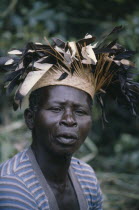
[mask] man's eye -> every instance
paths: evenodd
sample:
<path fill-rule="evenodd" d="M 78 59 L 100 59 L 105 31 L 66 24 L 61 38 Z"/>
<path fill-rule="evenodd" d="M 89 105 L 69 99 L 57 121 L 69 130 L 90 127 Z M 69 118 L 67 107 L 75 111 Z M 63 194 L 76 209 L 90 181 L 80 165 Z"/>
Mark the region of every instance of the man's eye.
<path fill-rule="evenodd" d="M 85 111 L 81 110 L 76 110 L 76 112 L 75 110 L 76 114 L 80 115 L 84 115 L 85 113 Z"/>
<path fill-rule="evenodd" d="M 62 109 L 59 107 L 53 107 L 49 110 L 52 110 L 54 112 L 60 112 Z"/>

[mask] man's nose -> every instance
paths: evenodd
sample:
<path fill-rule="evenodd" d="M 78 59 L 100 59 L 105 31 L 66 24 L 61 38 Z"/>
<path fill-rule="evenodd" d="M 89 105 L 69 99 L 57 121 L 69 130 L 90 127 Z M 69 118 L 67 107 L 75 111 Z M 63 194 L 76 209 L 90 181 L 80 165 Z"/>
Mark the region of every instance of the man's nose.
<path fill-rule="evenodd" d="M 76 127 L 77 126 L 77 122 L 73 113 L 71 112 L 73 111 L 65 111 L 63 114 L 63 115 L 60 121 L 60 125 L 63 125 L 69 127 Z"/>

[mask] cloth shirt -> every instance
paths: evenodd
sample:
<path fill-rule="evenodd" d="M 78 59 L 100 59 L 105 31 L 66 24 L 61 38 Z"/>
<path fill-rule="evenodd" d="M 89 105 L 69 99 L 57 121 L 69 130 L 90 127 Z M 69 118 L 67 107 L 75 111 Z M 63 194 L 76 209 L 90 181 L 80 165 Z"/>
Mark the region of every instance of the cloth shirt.
<path fill-rule="evenodd" d="M 17 154 L 12 158 L 0 165 L 0 210 L 34 210 L 59 210 L 56 199 L 51 189 L 43 175 L 39 166 L 31 149 L 29 148 Z M 71 162 L 69 169 L 69 175 L 73 185 L 79 204 L 81 210 L 102 210 L 102 195 L 99 184 L 97 180 L 96 176 L 92 168 L 87 164 L 76 158 L 72 157 Z"/>

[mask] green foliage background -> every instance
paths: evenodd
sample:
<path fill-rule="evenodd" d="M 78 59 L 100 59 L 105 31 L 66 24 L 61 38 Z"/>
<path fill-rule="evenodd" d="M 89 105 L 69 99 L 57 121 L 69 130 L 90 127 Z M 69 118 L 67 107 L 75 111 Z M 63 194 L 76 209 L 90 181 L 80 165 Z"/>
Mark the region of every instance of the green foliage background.
<path fill-rule="evenodd" d="M 26 1 L 18 0 L 1 0 L 0 9 L 0 56 L 5 55 L 8 50 L 12 48 L 22 47 L 27 41 L 43 41 L 44 36 L 50 38 L 54 36 L 58 37 L 64 40 L 68 40 L 82 38 L 87 32 L 97 36 L 104 35 L 104 32 L 110 31 L 115 25 L 123 25 L 126 29 L 119 34 L 118 41 L 129 49 L 137 51 L 137 55 L 134 59 L 139 70 L 139 1 L 137 0 L 88 0 L 58 0 L 60 1 L 53 0 L 49 1 L 39 0 L 30 0 Z M 115 103 L 109 102 L 106 113 L 109 123 L 102 127 L 101 118 L 101 112 L 99 107 L 93 106 L 93 123 L 90 137 L 94 144 L 95 158 L 89 162 L 97 172 L 104 195 L 104 209 L 113 210 L 124 210 L 139 209 L 139 133 L 139 118 L 132 117 L 130 113 L 122 108 L 117 107 Z M 0 160 L 1 162 L 10 157 L 18 151 L 30 144 L 31 137 L 29 132 L 24 124 L 23 115 L 23 110 L 16 112 L 12 112 L 12 96 L 10 100 L 3 93 L 3 89 L 1 89 L 0 106 Z M 84 157 L 86 150 L 85 144 L 77 155 Z M 135 79 L 139 81 L 138 75 Z M 3 79 L 1 74 L 0 80 Z"/>

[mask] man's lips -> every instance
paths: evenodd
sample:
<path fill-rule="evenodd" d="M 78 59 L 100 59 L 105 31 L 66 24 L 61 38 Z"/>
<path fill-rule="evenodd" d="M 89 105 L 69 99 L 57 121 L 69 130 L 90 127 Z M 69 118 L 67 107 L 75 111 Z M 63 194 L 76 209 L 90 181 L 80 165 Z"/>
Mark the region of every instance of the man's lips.
<path fill-rule="evenodd" d="M 77 140 L 78 138 L 76 134 L 70 133 L 61 133 L 56 136 L 56 137 L 58 141 L 59 142 L 66 145 L 70 145 L 74 144 Z"/>

